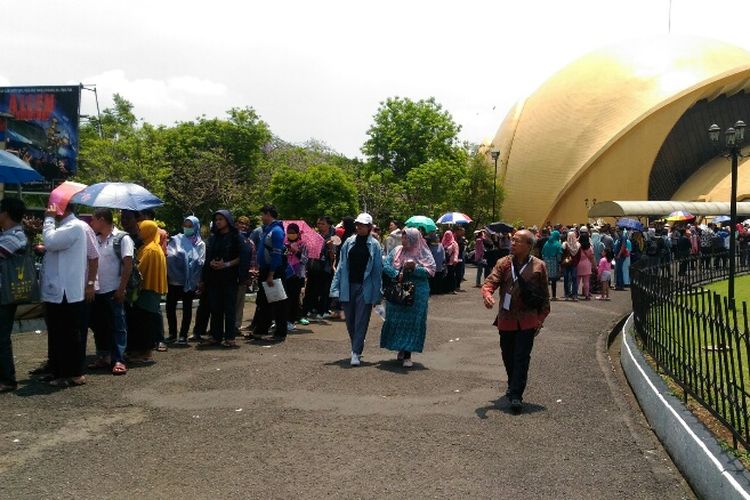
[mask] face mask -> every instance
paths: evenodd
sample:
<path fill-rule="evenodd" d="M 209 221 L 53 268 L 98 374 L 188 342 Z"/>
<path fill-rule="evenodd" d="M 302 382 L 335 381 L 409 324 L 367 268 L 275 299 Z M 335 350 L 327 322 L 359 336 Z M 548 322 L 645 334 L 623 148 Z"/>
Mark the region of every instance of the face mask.
<path fill-rule="evenodd" d="M 195 228 L 191 227 L 183 227 L 183 234 L 188 237 L 190 237 L 194 235 L 195 233 Z"/>

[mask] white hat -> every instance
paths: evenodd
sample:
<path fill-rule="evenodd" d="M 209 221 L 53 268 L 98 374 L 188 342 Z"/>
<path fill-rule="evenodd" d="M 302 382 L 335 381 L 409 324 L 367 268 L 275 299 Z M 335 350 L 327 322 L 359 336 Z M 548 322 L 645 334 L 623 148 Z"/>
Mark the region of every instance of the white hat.
<path fill-rule="evenodd" d="M 373 220 L 371 215 L 367 213 L 360 213 L 357 217 L 354 222 L 357 223 L 367 225 L 371 225 L 373 224 Z"/>

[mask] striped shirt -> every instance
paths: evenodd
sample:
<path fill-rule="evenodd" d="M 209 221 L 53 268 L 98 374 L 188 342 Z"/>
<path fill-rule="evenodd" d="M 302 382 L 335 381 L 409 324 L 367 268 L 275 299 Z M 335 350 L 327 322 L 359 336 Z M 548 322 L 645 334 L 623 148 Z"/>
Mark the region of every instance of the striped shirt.
<path fill-rule="evenodd" d="M 19 224 L 0 233 L 0 258 L 4 258 L 9 255 L 25 249 L 28 240 L 23 230 L 22 226 Z"/>

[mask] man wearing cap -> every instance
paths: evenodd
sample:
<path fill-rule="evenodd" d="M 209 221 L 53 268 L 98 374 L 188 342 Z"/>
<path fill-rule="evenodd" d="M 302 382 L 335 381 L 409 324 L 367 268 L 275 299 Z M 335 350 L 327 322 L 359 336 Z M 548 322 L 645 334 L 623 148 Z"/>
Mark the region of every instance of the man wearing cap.
<path fill-rule="evenodd" d="M 383 268 L 381 245 L 371 234 L 373 224 L 372 217 L 366 213 L 361 213 L 355 220 L 355 234 L 349 237 L 342 245 L 338 264 L 330 290 L 330 296 L 338 298 L 344 310 L 346 323 L 351 343 L 351 366 L 359 366 L 373 305 L 379 303 L 381 299 L 382 273 Z"/>

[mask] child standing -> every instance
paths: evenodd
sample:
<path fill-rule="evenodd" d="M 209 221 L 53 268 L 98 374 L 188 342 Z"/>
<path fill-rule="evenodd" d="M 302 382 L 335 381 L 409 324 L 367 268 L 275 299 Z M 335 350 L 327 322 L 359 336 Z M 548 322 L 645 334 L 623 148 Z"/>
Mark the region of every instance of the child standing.
<path fill-rule="evenodd" d="M 597 270 L 602 286 L 602 295 L 595 298 L 598 300 L 610 300 L 609 295 L 609 287 L 611 278 L 612 268 L 611 258 L 609 249 L 602 249 L 602 256 L 598 264 Z"/>

